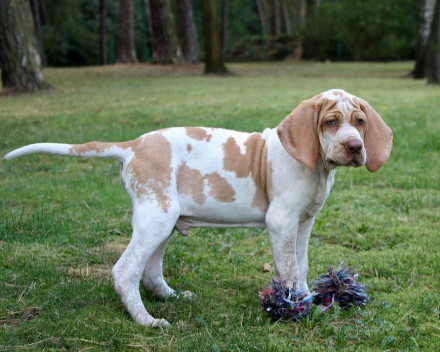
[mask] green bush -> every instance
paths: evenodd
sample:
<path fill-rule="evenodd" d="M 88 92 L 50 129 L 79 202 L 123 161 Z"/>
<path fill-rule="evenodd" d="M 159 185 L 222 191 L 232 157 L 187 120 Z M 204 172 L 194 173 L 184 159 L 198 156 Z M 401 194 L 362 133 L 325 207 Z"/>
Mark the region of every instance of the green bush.
<path fill-rule="evenodd" d="M 416 19 L 417 13 L 416 2 L 409 0 L 391 0 L 382 2 L 371 0 L 341 0 L 336 2 L 330 1 L 323 1 L 321 8 L 308 18 L 304 33 L 303 52 L 303 58 L 308 59 L 329 60 L 378 60 L 382 61 L 395 60 L 405 60 L 413 58 L 417 29 L 417 23 Z"/>

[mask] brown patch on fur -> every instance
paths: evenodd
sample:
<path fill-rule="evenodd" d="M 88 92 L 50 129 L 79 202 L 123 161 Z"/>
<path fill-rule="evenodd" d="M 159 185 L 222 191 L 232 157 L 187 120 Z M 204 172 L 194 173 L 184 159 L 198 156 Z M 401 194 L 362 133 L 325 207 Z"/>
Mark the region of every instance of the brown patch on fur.
<path fill-rule="evenodd" d="M 127 166 L 127 172 L 132 175 L 131 186 L 138 194 L 143 194 L 149 197 L 155 197 L 157 202 L 164 212 L 167 212 L 169 200 L 166 190 L 171 185 L 171 175 L 172 171 L 171 164 L 171 160 L 172 156 L 170 143 L 164 137 L 158 133 L 154 133 L 139 138 L 129 143 L 135 154 L 131 161 Z"/>
<path fill-rule="evenodd" d="M 192 146 L 189 144 L 187 144 L 187 151 L 189 154 L 192 150 Z"/>
<path fill-rule="evenodd" d="M 212 137 L 212 135 L 207 133 L 205 129 L 198 127 L 186 127 L 185 130 L 186 133 L 188 137 L 200 141 L 206 140 L 204 141 L 209 142 Z"/>
<path fill-rule="evenodd" d="M 235 201 L 235 192 L 232 186 L 228 182 L 225 178 L 222 177 L 216 172 L 209 174 L 205 176 L 211 189 L 209 193 L 212 197 L 220 201 L 225 202 L 231 202 Z"/>
<path fill-rule="evenodd" d="M 190 195 L 195 203 L 199 204 L 203 204 L 207 197 L 203 194 L 204 184 L 203 178 L 201 172 L 198 170 L 189 168 L 184 162 L 178 169 L 177 174 L 177 189 L 180 194 Z"/>
<path fill-rule="evenodd" d="M 252 133 L 244 144 L 246 148 L 246 153 L 242 154 L 234 138 L 230 137 L 223 145 L 224 156 L 223 159 L 223 165 L 224 169 L 235 173 L 238 178 L 245 178 L 251 175 L 256 187 L 256 192 L 253 199 L 252 206 L 258 208 L 263 211 L 267 210 L 268 204 L 266 189 L 267 159 L 267 151 L 266 144 L 260 133 Z"/>
<path fill-rule="evenodd" d="M 119 145 L 118 143 L 114 143 L 104 142 L 92 141 L 94 142 L 90 142 L 82 144 L 78 144 L 71 147 L 69 151 L 71 155 L 76 156 L 80 156 L 85 154 L 89 152 L 97 152 L 97 153 L 101 152 L 106 149 L 108 149 L 114 146 Z"/>
<path fill-rule="evenodd" d="M 228 183 L 226 179 L 222 177 L 216 172 L 205 175 L 202 175 L 199 170 L 190 168 L 184 163 L 178 168 L 177 175 L 177 189 L 179 194 L 190 195 L 194 202 L 200 205 L 206 201 L 207 196 L 203 193 L 204 189 L 204 180 L 207 180 L 210 187 L 209 195 L 222 202 L 231 202 L 235 200 L 235 192 L 232 186 Z"/>

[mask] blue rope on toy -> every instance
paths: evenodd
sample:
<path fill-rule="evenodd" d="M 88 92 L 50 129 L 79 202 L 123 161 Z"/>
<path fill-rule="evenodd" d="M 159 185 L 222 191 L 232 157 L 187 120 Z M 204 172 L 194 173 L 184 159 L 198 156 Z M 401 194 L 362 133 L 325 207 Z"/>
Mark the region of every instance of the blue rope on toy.
<path fill-rule="evenodd" d="M 353 306 L 365 306 L 369 297 L 365 294 L 365 286 L 357 282 L 358 274 L 354 274 L 352 266 L 344 268 L 342 262 L 339 267 L 339 270 L 334 270 L 332 266 L 328 270 L 328 274 L 324 274 L 312 282 L 313 290 L 317 292 L 314 298 L 314 303 L 318 305 L 324 305 L 323 312 L 331 307 L 332 307 L 335 302 L 342 308 Z"/>
<path fill-rule="evenodd" d="M 365 292 L 365 286 L 356 282 L 358 275 L 353 273 L 353 267 L 349 267 L 343 268 L 343 262 L 339 265 L 339 270 L 334 270 L 332 266 L 328 269 L 328 273 L 322 275 L 317 279 L 312 281 L 313 293 L 309 295 L 301 291 L 296 291 L 292 288 L 287 288 L 284 282 L 273 280 L 271 286 L 260 293 L 260 299 L 266 312 L 271 316 L 272 320 L 277 321 L 298 321 L 310 316 L 312 306 L 316 305 L 324 312 L 331 308 L 336 303 L 342 308 L 353 306 L 362 306 L 366 305 L 368 298 Z"/>
<path fill-rule="evenodd" d="M 264 290 L 260 293 L 260 298 L 265 309 L 274 321 L 298 321 L 308 316 L 313 303 L 313 296 L 307 294 L 301 291 L 296 291 L 292 288 L 287 288 L 284 283 L 273 279 L 271 286 L 268 289 Z"/>

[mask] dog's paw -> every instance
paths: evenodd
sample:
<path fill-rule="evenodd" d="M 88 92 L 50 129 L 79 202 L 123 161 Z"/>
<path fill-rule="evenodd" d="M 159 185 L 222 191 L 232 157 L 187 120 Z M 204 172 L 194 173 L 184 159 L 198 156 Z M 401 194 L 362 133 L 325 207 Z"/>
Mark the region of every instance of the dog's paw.
<path fill-rule="evenodd" d="M 185 299 L 192 300 L 196 300 L 198 298 L 196 294 L 192 292 L 187 290 L 188 291 L 184 291 L 180 294 L 183 295 L 184 300 Z"/>
<path fill-rule="evenodd" d="M 190 291 L 185 291 L 181 292 L 173 292 L 170 296 L 170 298 L 175 299 L 195 300 L 197 299 L 197 295 L 194 293 Z"/>
<path fill-rule="evenodd" d="M 170 324 L 167 320 L 163 319 L 155 319 L 151 322 L 150 326 L 154 328 L 167 328 L 171 325 Z"/>

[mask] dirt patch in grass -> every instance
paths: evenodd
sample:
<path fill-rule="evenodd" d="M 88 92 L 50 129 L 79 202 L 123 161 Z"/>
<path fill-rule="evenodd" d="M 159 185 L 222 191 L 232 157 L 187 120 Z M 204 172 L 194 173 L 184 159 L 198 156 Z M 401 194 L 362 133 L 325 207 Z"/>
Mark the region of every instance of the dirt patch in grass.
<path fill-rule="evenodd" d="M 103 250 L 105 252 L 117 254 L 118 256 L 121 255 L 126 248 L 131 238 L 127 237 L 117 237 L 116 239 L 110 242 L 105 243 L 104 246 L 100 247 L 99 250 Z"/>
<path fill-rule="evenodd" d="M 41 308 L 39 307 L 29 307 L 19 311 L 8 312 L 8 314 L 4 316 L 0 317 L 0 325 L 18 326 L 24 322 L 29 321 L 33 319 L 40 314 Z"/>
<path fill-rule="evenodd" d="M 111 260 L 104 264 L 91 264 L 87 263 L 84 265 L 77 267 L 72 267 L 67 270 L 67 274 L 70 276 L 75 277 L 82 279 L 90 279 L 88 278 L 106 280 L 111 278 L 111 271 L 115 261 L 119 258 L 127 246 L 130 240 L 130 237 L 117 237 L 114 241 L 108 242 L 101 246 L 93 248 L 96 253 L 100 253 L 106 256 L 114 257 L 116 260 Z"/>

